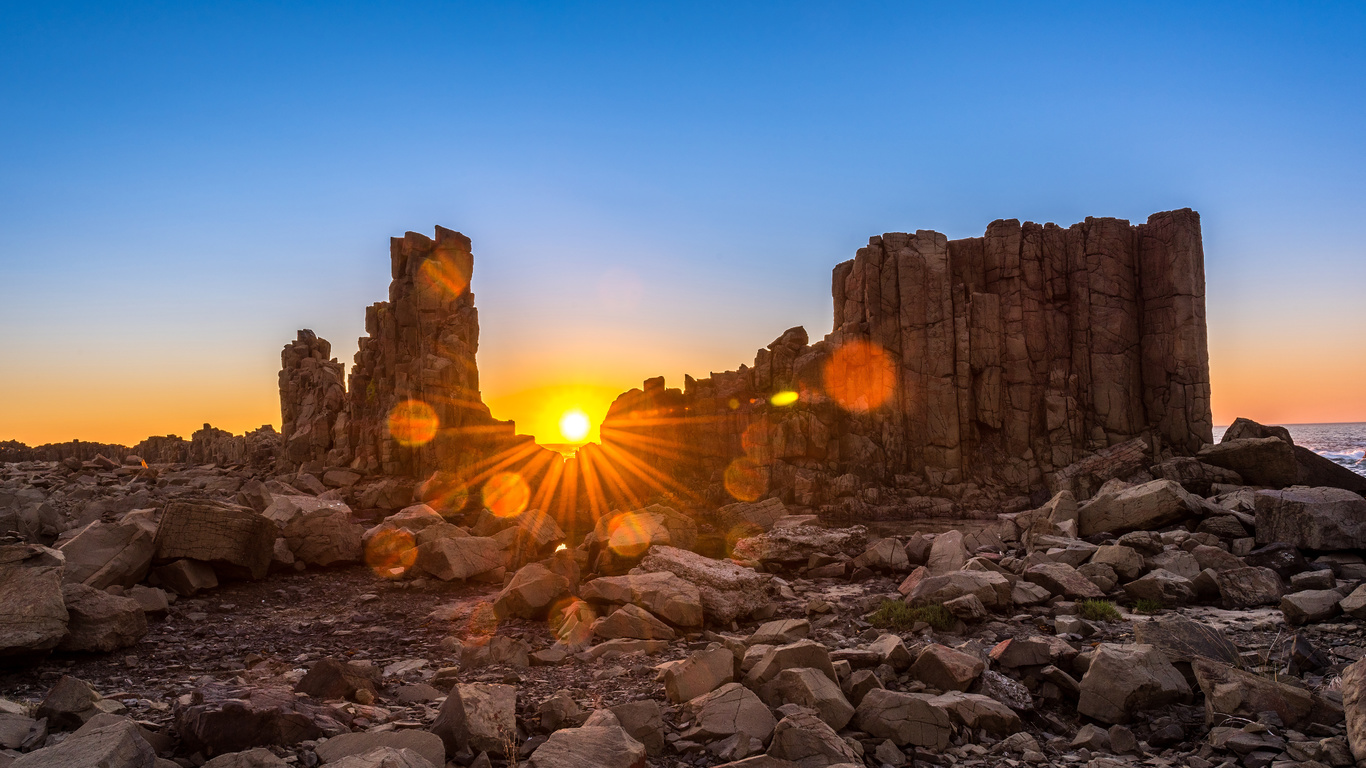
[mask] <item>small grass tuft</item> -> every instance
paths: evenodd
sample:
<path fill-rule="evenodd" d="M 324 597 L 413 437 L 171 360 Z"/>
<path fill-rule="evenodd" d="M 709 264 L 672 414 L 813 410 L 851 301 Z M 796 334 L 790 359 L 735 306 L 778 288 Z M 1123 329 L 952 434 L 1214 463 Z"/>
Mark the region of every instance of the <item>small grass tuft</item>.
<path fill-rule="evenodd" d="M 950 611 L 941 605 L 935 605 L 920 607 L 912 607 L 901 601 L 886 599 L 868 619 L 874 627 L 907 631 L 911 630 L 919 622 L 926 623 L 936 630 L 946 631 L 956 626 L 957 620 Z"/>
<path fill-rule="evenodd" d="M 1134 612 L 1139 614 L 1150 615 L 1157 614 L 1165 610 L 1165 606 L 1162 601 L 1144 598 L 1136 601 L 1134 607 Z"/>
<path fill-rule="evenodd" d="M 1120 621 L 1122 617 L 1120 613 L 1113 603 L 1107 600 L 1099 599 L 1085 599 L 1078 604 L 1078 612 L 1081 617 L 1089 621 Z"/>

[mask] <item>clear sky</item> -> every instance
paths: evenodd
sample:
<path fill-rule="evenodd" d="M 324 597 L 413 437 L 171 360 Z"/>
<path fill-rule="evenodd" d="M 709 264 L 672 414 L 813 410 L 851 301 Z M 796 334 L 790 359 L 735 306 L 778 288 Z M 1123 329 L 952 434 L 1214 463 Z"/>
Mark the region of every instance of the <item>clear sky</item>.
<path fill-rule="evenodd" d="M 1100 4 L 816 3 L 109 3 L 0 3 L 0 439 L 136 441 L 149 434 L 187 434 L 206 421 L 237 432 L 278 421 L 278 350 L 301 326 L 316 330 L 348 364 L 363 329 L 363 306 L 387 296 L 389 236 L 446 225 L 473 238 L 484 397 L 496 414 L 549 441 L 560 409 L 577 403 L 596 420 L 614 394 L 661 373 L 676 387 L 684 374 L 733 369 L 794 324 L 819 337 L 831 330 L 830 269 L 876 233 L 934 228 L 952 237 L 976 236 L 996 217 L 1070 224 L 1092 214 L 1143 220 L 1154 211 L 1190 206 L 1203 214 L 1215 423 L 1241 415 L 1268 422 L 1366 420 L 1366 244 L 1366 6 L 1361 3 Z"/>

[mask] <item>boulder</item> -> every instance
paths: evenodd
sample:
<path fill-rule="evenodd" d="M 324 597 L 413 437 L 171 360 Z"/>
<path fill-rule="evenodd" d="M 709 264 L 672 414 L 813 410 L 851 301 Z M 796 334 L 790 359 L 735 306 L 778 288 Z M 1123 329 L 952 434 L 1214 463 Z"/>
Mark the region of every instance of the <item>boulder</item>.
<path fill-rule="evenodd" d="M 1023 637 L 1009 638 L 998 643 L 989 653 L 989 658 L 999 666 L 1008 669 L 1052 665 L 1062 665 L 1071 662 L 1079 653 L 1067 641 L 1054 635 L 1032 635 Z"/>
<path fill-rule="evenodd" d="M 790 668 L 783 670 L 760 688 L 759 694 L 764 703 L 775 709 L 786 704 L 795 704 L 813 709 L 821 719 L 834 730 L 839 731 L 853 718 L 854 707 L 849 703 L 836 683 L 819 670 L 810 668 Z"/>
<path fill-rule="evenodd" d="M 329 735 L 337 735 L 348 731 L 328 708 L 320 707 L 298 697 L 289 689 L 273 687 L 251 688 L 229 688 L 215 683 L 199 689 L 190 699 L 190 703 L 177 706 L 175 713 L 176 729 L 186 750 L 213 754 L 240 751 L 260 746 L 277 745 L 285 746 Z"/>
<path fill-rule="evenodd" d="M 783 619 L 764 623 L 750 635 L 746 642 L 748 646 L 761 645 L 783 645 L 807 638 L 811 631 L 811 622 L 806 619 Z"/>
<path fill-rule="evenodd" d="M 131 720 L 121 719 L 116 722 L 72 735 L 58 744 L 23 755 L 10 764 L 10 768 L 155 768 L 157 760 L 155 751 L 141 735 L 138 725 Z"/>
<path fill-rule="evenodd" d="M 154 532 L 135 522 L 110 523 L 97 520 L 87 525 L 58 548 L 65 557 L 64 581 L 84 584 L 97 589 L 104 589 L 112 585 L 128 588 L 142 581 L 149 572 L 154 552 Z"/>
<path fill-rule="evenodd" d="M 1136 579 L 1142 575 L 1145 568 L 1143 557 L 1139 552 L 1131 547 L 1116 544 L 1114 545 L 1103 545 L 1097 548 L 1090 559 L 1089 564 L 1102 564 L 1111 568 L 1118 579 L 1125 581 Z"/>
<path fill-rule="evenodd" d="M 1272 569 L 1258 567 L 1245 567 L 1214 572 L 1214 580 L 1219 592 L 1221 606 L 1226 609 L 1240 609 L 1279 604 L 1283 591 L 1281 579 Z"/>
<path fill-rule="evenodd" d="M 1293 484 L 1299 475 L 1299 468 L 1292 445 L 1277 437 L 1248 437 L 1228 440 L 1201 448 L 1196 457 L 1206 463 L 1234 471 L 1249 485 L 1280 488 Z"/>
<path fill-rule="evenodd" d="M 730 650 L 721 647 L 710 650 L 697 651 L 666 668 L 663 675 L 666 696 L 673 704 L 689 701 L 712 691 L 727 683 L 734 682 L 735 656 Z"/>
<path fill-rule="evenodd" d="M 206 762 L 202 768 L 289 768 L 289 764 L 277 757 L 266 748 L 254 748 L 254 749 L 226 754 L 215 757 Z"/>
<path fill-rule="evenodd" d="M 792 527 L 776 527 L 766 533 L 736 541 L 731 556 L 738 560 L 756 562 L 771 562 L 793 564 L 805 563 L 814 554 L 855 557 L 867 548 L 867 530 L 862 526 L 835 529 L 812 526 L 796 526 Z"/>
<path fill-rule="evenodd" d="M 364 528 L 352 520 L 350 507 L 338 500 L 326 500 L 314 497 L 276 495 L 263 515 L 277 524 L 280 533 L 295 558 L 309 565 L 324 566 L 361 562 L 362 558 Z"/>
<path fill-rule="evenodd" d="M 1189 700 L 1192 692 L 1185 679 L 1156 647 L 1142 644 L 1122 645 L 1103 643 L 1097 647 L 1080 685 L 1081 691 L 1076 711 L 1102 722 L 1114 724 L 1128 722 L 1136 712 L 1168 704 Z"/>
<path fill-rule="evenodd" d="M 1194 601 L 1196 597 L 1196 590 L 1191 580 L 1158 567 L 1140 578 L 1123 585 L 1124 593 L 1132 600 L 1151 600 L 1166 606 L 1179 606 Z"/>
<path fill-rule="evenodd" d="M 49 728 L 56 730 L 76 729 L 103 712 L 105 708 L 101 706 L 103 699 L 88 682 L 64 674 L 47 693 L 35 712 L 37 718 L 46 720 Z"/>
<path fill-rule="evenodd" d="M 380 748 L 389 748 L 395 750 L 409 750 L 419 755 L 434 766 L 444 766 L 446 759 L 445 747 L 439 737 L 427 731 L 411 729 L 383 732 L 356 732 L 339 734 L 318 745 L 315 751 L 319 759 L 326 764 L 332 764 L 344 758 L 355 755 L 364 755 Z"/>
<path fill-rule="evenodd" d="M 1150 645 L 1161 651 L 1171 663 L 1191 663 L 1197 658 L 1205 658 L 1231 664 L 1241 663 L 1237 646 L 1229 640 L 1222 630 L 1209 624 L 1194 621 L 1178 614 L 1169 614 L 1142 621 L 1135 621 L 1133 625 L 1135 641 L 1140 644 Z"/>
<path fill-rule="evenodd" d="M 967 594 L 975 595 L 987 608 L 996 610 L 1007 609 L 1012 605 L 1012 586 L 1009 579 L 1002 574 L 991 571 L 978 571 L 964 570 L 925 578 L 917 583 L 905 601 L 914 606 L 938 605 Z"/>
<path fill-rule="evenodd" d="M 622 638 L 672 640 L 676 637 L 675 631 L 647 611 L 632 604 L 626 604 L 607 616 L 597 618 L 590 627 L 594 635 L 605 639 Z"/>
<path fill-rule="evenodd" d="M 998 737 L 1006 736 L 1021 730 L 1023 726 L 1020 717 L 1008 706 L 988 696 L 977 694 L 953 691 L 936 696 L 929 700 L 929 704 L 948 712 L 953 720 L 975 731 L 980 729 Z"/>
<path fill-rule="evenodd" d="M 1278 491 L 1259 491 L 1256 495 L 1256 537 L 1259 544 L 1279 542 L 1310 550 L 1357 550 L 1366 548 L 1366 498 L 1345 489 L 1296 486 Z"/>
<path fill-rule="evenodd" d="M 377 747 L 363 754 L 349 755 L 329 765 L 333 768 L 442 768 L 438 765 L 434 764 L 417 751 L 406 749 L 397 749 L 390 747 Z"/>
<path fill-rule="evenodd" d="M 496 597 L 493 604 L 495 614 L 499 619 L 513 616 L 530 619 L 544 618 L 554 603 L 569 595 L 569 583 L 565 577 L 538 563 L 531 563 L 520 569 Z"/>
<path fill-rule="evenodd" d="M 871 543 L 868 548 L 853 561 L 855 567 L 866 567 L 874 570 L 888 572 L 907 572 L 912 569 L 904 547 L 900 541 L 894 538 L 884 538 Z"/>
<path fill-rule="evenodd" d="M 555 732 L 531 754 L 528 763 L 529 768 L 646 768 L 647 748 L 618 725 L 593 726 L 587 725 L 583 727 L 564 729 Z"/>
<path fill-rule="evenodd" d="M 685 733 L 685 738 L 707 742 L 724 739 L 740 732 L 767 745 L 777 723 L 772 713 L 756 694 L 741 684 L 731 682 L 686 702 L 681 711 L 692 725 Z"/>
<path fill-rule="evenodd" d="M 1248 672 L 1209 659 L 1197 658 L 1191 664 L 1197 683 L 1205 696 L 1206 724 L 1213 726 L 1221 725 L 1229 718 L 1256 720 L 1262 712 L 1274 712 L 1288 728 L 1303 729 L 1314 723 L 1331 726 L 1343 722 L 1343 708 L 1329 699 L 1302 688 Z M 1344 701 L 1348 690 L 1344 679 Z"/>
<path fill-rule="evenodd" d="M 1281 579 L 1288 580 L 1297 574 L 1310 570 L 1311 566 L 1294 544 L 1278 541 L 1250 550 L 1243 559 L 1248 566 L 1267 568 L 1275 572 Z"/>
<path fill-rule="evenodd" d="M 773 528 L 775 523 L 790 514 L 780 498 L 770 498 L 757 502 L 739 502 L 720 507 L 716 513 L 717 521 L 729 542 L 767 532 Z"/>
<path fill-rule="evenodd" d="M 604 516 L 597 521 L 594 530 L 595 539 L 603 545 L 602 556 L 608 563 L 602 572 L 619 573 L 641 559 L 652 546 L 669 546 L 687 550 L 697 545 L 697 527 L 692 518 L 666 506 L 655 504 L 639 510 L 615 512 Z"/>
<path fill-rule="evenodd" d="M 820 643 L 808 639 L 789 644 L 768 648 L 760 659 L 745 675 L 743 683 L 752 689 L 758 690 L 766 683 L 775 678 L 782 670 L 794 668 L 811 668 L 819 670 L 832 681 L 838 683 L 838 679 L 833 667 L 828 649 Z"/>
<path fill-rule="evenodd" d="M 132 599 L 118 596 L 78 583 L 68 583 L 61 588 L 69 618 L 66 635 L 58 646 L 58 650 L 108 652 L 134 645 L 148 632 L 146 616 L 140 604 Z"/>
<path fill-rule="evenodd" d="M 333 699 L 345 699 L 356 700 L 356 693 L 363 690 L 374 696 L 378 691 L 381 677 L 380 669 L 372 665 L 356 664 L 336 659 L 324 658 L 315 663 L 297 684 L 294 690 L 320 700 Z"/>
<path fill-rule="evenodd" d="M 856 710 L 854 722 L 859 729 L 878 739 L 889 739 L 900 747 L 911 745 L 941 752 L 948 746 L 952 727 L 951 718 L 945 710 L 930 703 L 931 697 L 882 689 L 874 689 L 866 693 Z"/>
<path fill-rule="evenodd" d="M 879 663 L 888 665 L 898 672 L 905 670 L 913 664 L 913 659 L 900 636 L 888 633 L 884 633 L 869 643 L 868 650 L 877 654 Z M 975 599 L 972 595 L 957 599 Z"/>
<path fill-rule="evenodd" d="M 446 746 L 448 753 L 454 754 L 467 747 L 477 753 L 483 751 L 499 755 L 509 739 L 515 739 L 516 686 L 486 683 L 457 684 L 448 696 L 431 728 Z"/>
<path fill-rule="evenodd" d="M 848 764 L 857 764 L 859 760 L 852 748 L 815 714 L 808 711 L 803 711 L 783 718 L 777 724 L 767 753 L 769 757 L 790 761 L 801 768 L 820 768 Z"/>
<path fill-rule="evenodd" d="M 422 544 L 416 548 L 416 565 L 423 571 L 444 581 L 469 579 L 505 566 L 507 561 L 506 554 L 496 540 L 488 537 L 439 538 Z"/>
<path fill-rule="evenodd" d="M 705 615 L 713 622 L 727 624 L 768 606 L 772 600 L 769 585 L 772 578 L 726 560 L 717 561 L 696 553 L 670 546 L 653 546 L 640 563 L 639 570 L 644 573 L 669 572 L 695 586 L 698 590 Z"/>
<path fill-rule="evenodd" d="M 1104 593 L 1093 583 L 1071 566 L 1063 563 L 1043 563 L 1027 567 L 1023 575 L 1024 579 L 1048 589 L 1051 594 L 1071 599 L 1098 599 L 1104 597 Z"/>
<path fill-rule="evenodd" d="M 0 546 L 0 664 L 9 659 L 25 659 L 46 653 L 57 646 L 67 634 L 68 613 L 62 591 L 63 569 L 59 555 L 50 554 L 52 550 L 25 544 Z"/>
<path fill-rule="evenodd" d="M 1155 530 L 1200 513 L 1202 509 L 1200 501 L 1173 480 L 1160 479 L 1117 490 L 1103 491 L 1078 509 L 1080 536 L 1088 536 L 1103 532 L 1118 533 L 1140 530 Z"/>
<path fill-rule="evenodd" d="M 218 575 L 230 578 L 262 579 L 268 574 L 277 529 L 273 522 L 250 509 L 222 502 L 201 499 L 169 502 L 164 510 L 155 539 L 155 559 L 163 562 L 183 558 L 196 560 L 210 564 Z"/>
<path fill-rule="evenodd" d="M 954 530 L 936 535 L 931 544 L 925 565 L 931 575 L 942 575 L 960 570 L 971 555 L 964 546 L 961 532 Z"/>
<path fill-rule="evenodd" d="M 685 627 L 700 627 L 703 622 L 703 611 L 700 589 L 671 572 L 666 571 L 657 573 L 637 574 L 598 578 L 583 584 L 579 594 L 586 601 L 605 603 L 630 603 L 644 609 L 676 626 Z"/>
<path fill-rule="evenodd" d="M 1182 456 L 1169 459 L 1151 467 L 1150 472 L 1154 478 L 1167 479 L 1177 482 L 1189 492 L 1197 496 L 1204 497 L 1211 495 L 1212 487 L 1217 484 L 1236 485 L 1244 485 L 1243 478 L 1235 471 L 1201 461 L 1195 458 Z"/>
<path fill-rule="evenodd" d="M 1325 621 L 1338 615 L 1341 610 L 1339 604 L 1343 597 L 1336 589 L 1316 589 L 1297 592 L 1283 596 L 1280 602 L 1280 607 L 1287 623 L 1293 626 L 1303 625 L 1307 623 Z"/>
<path fill-rule="evenodd" d="M 938 644 L 931 644 L 920 651 L 909 670 L 912 677 L 923 682 L 928 686 L 943 691 L 966 691 L 977 679 L 985 669 L 985 665 L 978 657 Z"/>
<path fill-rule="evenodd" d="M 1339 602 L 1339 606 L 1342 612 L 1356 619 L 1366 619 L 1366 584 L 1359 586 Z"/>
<path fill-rule="evenodd" d="M 1366 659 L 1361 659 L 1348 666 L 1342 674 L 1342 682 L 1341 686 L 1347 736 L 1352 756 L 1359 765 L 1366 761 Z"/>
<path fill-rule="evenodd" d="M 666 744 L 662 715 L 658 702 L 652 698 L 624 703 L 610 708 L 611 713 L 616 717 L 620 725 L 635 739 L 645 746 L 649 755 L 661 755 Z"/>
<path fill-rule="evenodd" d="M 398 531 L 405 532 L 414 539 L 418 533 L 430 527 L 446 525 L 446 519 L 431 507 L 424 503 L 420 503 L 405 508 L 385 518 L 381 523 L 366 530 L 362 536 L 363 545 L 368 547 L 373 539 L 393 536 Z"/>

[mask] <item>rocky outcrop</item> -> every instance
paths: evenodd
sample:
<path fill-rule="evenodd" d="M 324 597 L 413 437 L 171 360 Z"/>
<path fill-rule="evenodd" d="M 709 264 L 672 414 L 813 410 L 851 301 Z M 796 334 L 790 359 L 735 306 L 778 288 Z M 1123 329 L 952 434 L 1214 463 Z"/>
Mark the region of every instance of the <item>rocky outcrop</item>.
<path fill-rule="evenodd" d="M 330 356 L 331 346 L 327 340 L 318 338 L 312 330 L 299 330 L 295 341 L 285 346 L 281 353 L 282 369 L 279 374 L 279 383 L 282 418 L 281 442 L 284 468 L 295 468 L 307 462 L 323 462 L 336 466 L 343 462 L 335 461 L 328 462 L 329 452 L 335 447 L 344 454 L 348 432 L 344 411 L 346 400 L 344 366 Z"/>
<path fill-rule="evenodd" d="M 881 235 L 833 271 L 834 331 L 813 345 L 802 328 L 791 329 L 757 354 L 753 365 L 699 379 L 687 377 L 682 391 L 654 379 L 616 399 L 603 426 L 604 447 L 633 453 L 671 477 L 707 489 L 709 500 L 776 498 L 802 505 L 825 505 L 830 512 L 861 504 L 895 504 L 876 489 L 896 488 L 902 498 L 928 493 L 952 494 L 966 482 L 1019 494 L 1071 487 L 1069 467 L 1110 447 L 1141 439 L 1148 459 L 1193 454 L 1212 439 L 1205 323 L 1203 257 L 1198 213 L 1187 209 L 1156 214 L 1141 226 L 1115 219 L 1090 219 L 1067 228 L 1008 220 L 992 222 L 984 237 L 951 241 L 931 230 Z"/>

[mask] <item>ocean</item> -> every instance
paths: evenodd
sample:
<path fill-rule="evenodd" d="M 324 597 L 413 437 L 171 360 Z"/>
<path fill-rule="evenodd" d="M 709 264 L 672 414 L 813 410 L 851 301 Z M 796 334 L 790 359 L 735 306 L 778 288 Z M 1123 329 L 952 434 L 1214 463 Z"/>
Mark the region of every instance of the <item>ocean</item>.
<path fill-rule="evenodd" d="M 1351 423 L 1305 424 L 1283 424 L 1289 431 L 1296 445 L 1303 446 L 1359 474 L 1366 476 L 1366 422 Z M 1215 427 L 1213 431 L 1215 443 L 1220 440 L 1227 427 Z"/>

